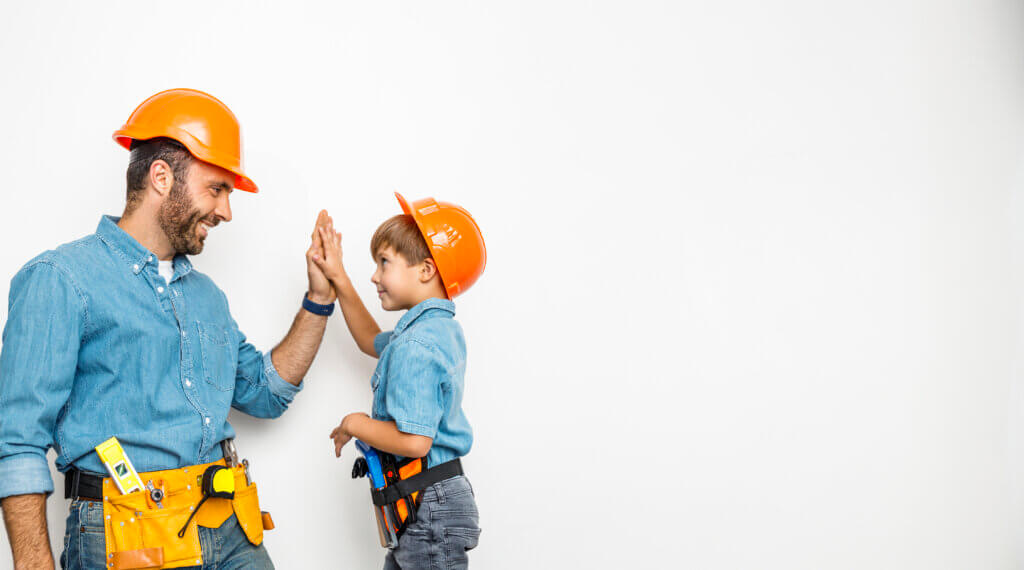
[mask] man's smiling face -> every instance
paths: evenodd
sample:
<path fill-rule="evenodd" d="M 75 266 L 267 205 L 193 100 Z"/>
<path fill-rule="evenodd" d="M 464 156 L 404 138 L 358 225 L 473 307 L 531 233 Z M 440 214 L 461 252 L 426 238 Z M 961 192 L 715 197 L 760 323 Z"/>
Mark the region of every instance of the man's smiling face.
<path fill-rule="evenodd" d="M 211 228 L 223 221 L 227 222 L 231 220 L 231 212 L 229 200 L 235 180 L 235 174 L 222 168 L 197 160 L 193 160 L 183 181 L 175 180 L 173 186 L 159 209 L 158 220 L 161 228 L 176 252 L 195 256 L 203 251 L 205 240 Z"/>

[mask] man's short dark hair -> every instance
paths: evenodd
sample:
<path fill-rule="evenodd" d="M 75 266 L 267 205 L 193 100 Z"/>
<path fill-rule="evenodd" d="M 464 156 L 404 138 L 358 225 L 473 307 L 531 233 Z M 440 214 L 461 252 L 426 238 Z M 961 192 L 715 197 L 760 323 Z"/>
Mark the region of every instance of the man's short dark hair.
<path fill-rule="evenodd" d="M 128 213 L 141 203 L 150 168 L 153 162 L 157 160 L 164 160 L 171 168 L 176 185 L 183 185 L 193 158 L 184 145 L 173 139 L 161 137 L 151 139 L 141 140 L 133 140 L 130 148 L 131 152 L 127 173 L 126 213 Z"/>

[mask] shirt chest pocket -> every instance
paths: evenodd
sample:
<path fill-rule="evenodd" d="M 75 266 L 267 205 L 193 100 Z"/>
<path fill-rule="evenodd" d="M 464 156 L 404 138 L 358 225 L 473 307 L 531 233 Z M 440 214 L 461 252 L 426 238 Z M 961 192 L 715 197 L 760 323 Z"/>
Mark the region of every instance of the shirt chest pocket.
<path fill-rule="evenodd" d="M 237 347 L 231 340 L 230 333 L 223 327 L 213 324 L 196 322 L 199 333 L 199 342 L 204 378 L 207 383 L 215 389 L 221 391 L 228 391 L 233 390 L 236 373 L 237 361 L 236 351 Z"/>

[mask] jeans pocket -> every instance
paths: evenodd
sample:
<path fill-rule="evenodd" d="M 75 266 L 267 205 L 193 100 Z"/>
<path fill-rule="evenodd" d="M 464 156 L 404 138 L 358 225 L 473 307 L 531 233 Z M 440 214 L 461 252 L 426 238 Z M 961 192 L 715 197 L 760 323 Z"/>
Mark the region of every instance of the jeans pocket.
<path fill-rule="evenodd" d="M 196 322 L 199 333 L 199 347 L 201 352 L 205 381 L 218 391 L 231 391 L 234 387 L 237 365 L 237 347 L 231 343 L 228 331 L 218 325 Z"/>
<path fill-rule="evenodd" d="M 103 523 L 102 504 L 90 501 L 74 500 L 70 504 L 66 527 L 64 548 L 60 558 L 60 568 L 75 570 L 98 570 L 106 568 L 105 557 L 105 533 Z"/>
<path fill-rule="evenodd" d="M 480 528 L 472 528 L 450 527 L 444 530 L 444 541 L 446 564 L 447 570 L 459 570 L 468 568 L 468 552 L 478 545 L 481 532 Z"/>

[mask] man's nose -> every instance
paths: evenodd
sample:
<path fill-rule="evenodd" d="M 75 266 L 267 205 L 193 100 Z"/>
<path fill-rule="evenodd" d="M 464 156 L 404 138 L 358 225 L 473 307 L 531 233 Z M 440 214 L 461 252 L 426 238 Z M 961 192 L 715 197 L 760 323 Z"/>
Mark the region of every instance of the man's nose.
<path fill-rule="evenodd" d="M 231 208 L 229 200 L 230 192 L 222 192 L 222 196 L 218 199 L 218 205 L 214 213 L 225 222 L 230 222 L 232 218 Z"/>

